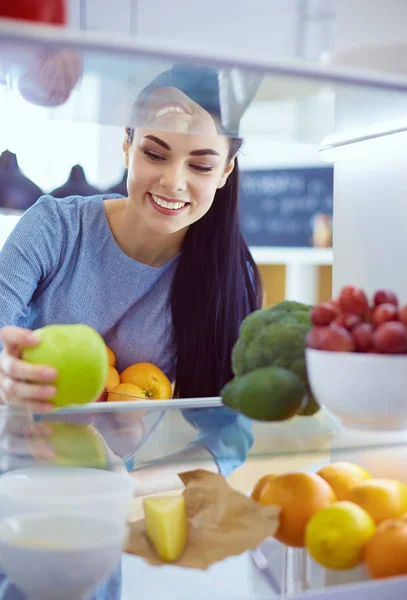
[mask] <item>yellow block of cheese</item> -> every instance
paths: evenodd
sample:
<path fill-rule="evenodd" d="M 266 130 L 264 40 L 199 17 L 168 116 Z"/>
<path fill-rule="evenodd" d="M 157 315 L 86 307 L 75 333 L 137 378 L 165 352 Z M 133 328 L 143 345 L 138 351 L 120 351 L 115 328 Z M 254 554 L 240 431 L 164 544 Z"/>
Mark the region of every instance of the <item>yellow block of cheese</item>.
<path fill-rule="evenodd" d="M 159 557 L 166 562 L 174 562 L 181 556 L 186 546 L 188 535 L 188 525 L 185 501 L 184 496 L 178 497 L 153 497 L 144 499 L 143 503 L 145 518 L 145 527 L 148 538 L 156 550 Z"/>

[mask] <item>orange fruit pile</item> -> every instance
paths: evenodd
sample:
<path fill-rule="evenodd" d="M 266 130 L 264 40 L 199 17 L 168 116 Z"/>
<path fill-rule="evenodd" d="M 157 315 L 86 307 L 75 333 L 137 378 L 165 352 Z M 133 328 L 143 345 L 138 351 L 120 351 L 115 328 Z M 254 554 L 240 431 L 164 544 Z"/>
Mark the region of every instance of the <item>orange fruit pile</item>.
<path fill-rule="evenodd" d="M 346 462 L 338 462 L 325 466 L 315 474 L 299 472 L 281 475 L 269 474 L 260 478 L 251 494 L 253 500 L 264 505 L 274 505 L 280 507 L 280 522 L 275 537 L 284 544 L 296 547 L 306 546 L 311 556 L 322 566 L 332 569 L 350 569 L 364 562 L 371 576 L 377 578 L 407 575 L 407 485 L 396 479 L 374 478 L 362 466 Z"/>
<path fill-rule="evenodd" d="M 147 399 L 156 400 L 164 400 L 171 399 L 172 395 L 172 388 L 171 383 L 166 375 L 160 368 L 153 364 L 144 362 L 131 365 L 120 373 L 116 368 L 116 357 L 113 351 L 107 346 L 109 365 L 107 379 L 105 385 L 107 392 L 107 401 L 121 401 L 143 400 Z"/>

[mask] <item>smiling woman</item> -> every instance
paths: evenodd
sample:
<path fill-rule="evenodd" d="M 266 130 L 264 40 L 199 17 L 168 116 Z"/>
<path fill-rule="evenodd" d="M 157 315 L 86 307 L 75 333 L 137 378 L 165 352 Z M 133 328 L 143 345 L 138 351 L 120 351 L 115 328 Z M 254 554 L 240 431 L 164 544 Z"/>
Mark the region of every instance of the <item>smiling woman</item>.
<path fill-rule="evenodd" d="M 247 314 L 261 306 L 262 296 L 258 271 L 240 231 L 238 212 L 238 154 L 242 141 L 227 134 L 221 125 L 218 76 L 214 70 L 177 66 L 156 79 L 139 97 L 124 135 L 124 161 L 128 170 L 128 197 L 102 195 L 59 199 L 46 196 L 25 212 L 0 253 L 0 337 L 2 347 L 0 358 L 0 398 L 3 403 L 28 407 L 37 411 L 50 411 L 49 399 L 55 394 L 55 372 L 43 366 L 30 365 L 21 360 L 22 347 L 39 343 L 31 330 L 53 323 L 84 323 L 96 329 L 116 355 L 118 371 L 138 362 L 154 363 L 175 383 L 174 396 L 182 398 L 218 396 L 226 382 L 232 378 L 231 353 L 241 323 Z M 253 441 L 250 420 L 226 408 L 183 411 L 183 415 L 199 432 L 197 439 L 186 448 L 133 471 L 139 493 L 149 494 L 182 486 L 177 472 L 198 468 L 220 471 L 225 476 L 242 464 Z M 121 596 L 118 576 L 99 592 L 97 598 L 115 600 Z"/>

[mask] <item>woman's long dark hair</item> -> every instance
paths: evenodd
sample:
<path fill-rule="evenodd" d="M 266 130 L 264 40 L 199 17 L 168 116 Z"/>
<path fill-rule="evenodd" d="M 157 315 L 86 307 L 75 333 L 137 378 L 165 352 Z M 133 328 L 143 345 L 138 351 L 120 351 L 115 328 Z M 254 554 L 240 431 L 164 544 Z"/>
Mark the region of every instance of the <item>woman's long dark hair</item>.
<path fill-rule="evenodd" d="M 262 301 L 262 287 L 258 270 L 240 230 L 238 206 L 239 173 L 236 159 L 235 166 L 224 187 L 217 191 L 211 208 L 201 219 L 190 226 L 184 241 L 181 254 L 172 285 L 171 302 L 174 337 L 177 359 L 174 396 L 182 398 L 218 396 L 222 388 L 233 376 L 231 365 L 231 351 L 238 337 L 240 324 L 249 313 L 261 307 Z M 229 159 L 234 156 L 241 146 L 241 139 L 230 138 Z"/>

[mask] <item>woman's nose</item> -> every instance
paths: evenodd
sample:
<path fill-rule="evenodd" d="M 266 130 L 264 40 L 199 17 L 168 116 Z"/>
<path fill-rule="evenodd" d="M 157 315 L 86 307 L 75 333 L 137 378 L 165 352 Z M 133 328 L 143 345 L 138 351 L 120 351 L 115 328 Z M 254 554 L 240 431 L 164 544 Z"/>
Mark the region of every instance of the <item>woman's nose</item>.
<path fill-rule="evenodd" d="M 187 186 L 185 175 L 183 170 L 181 166 L 173 165 L 167 165 L 164 169 L 161 175 L 160 181 L 160 185 L 165 188 L 172 192 L 180 191 L 184 191 Z"/>

